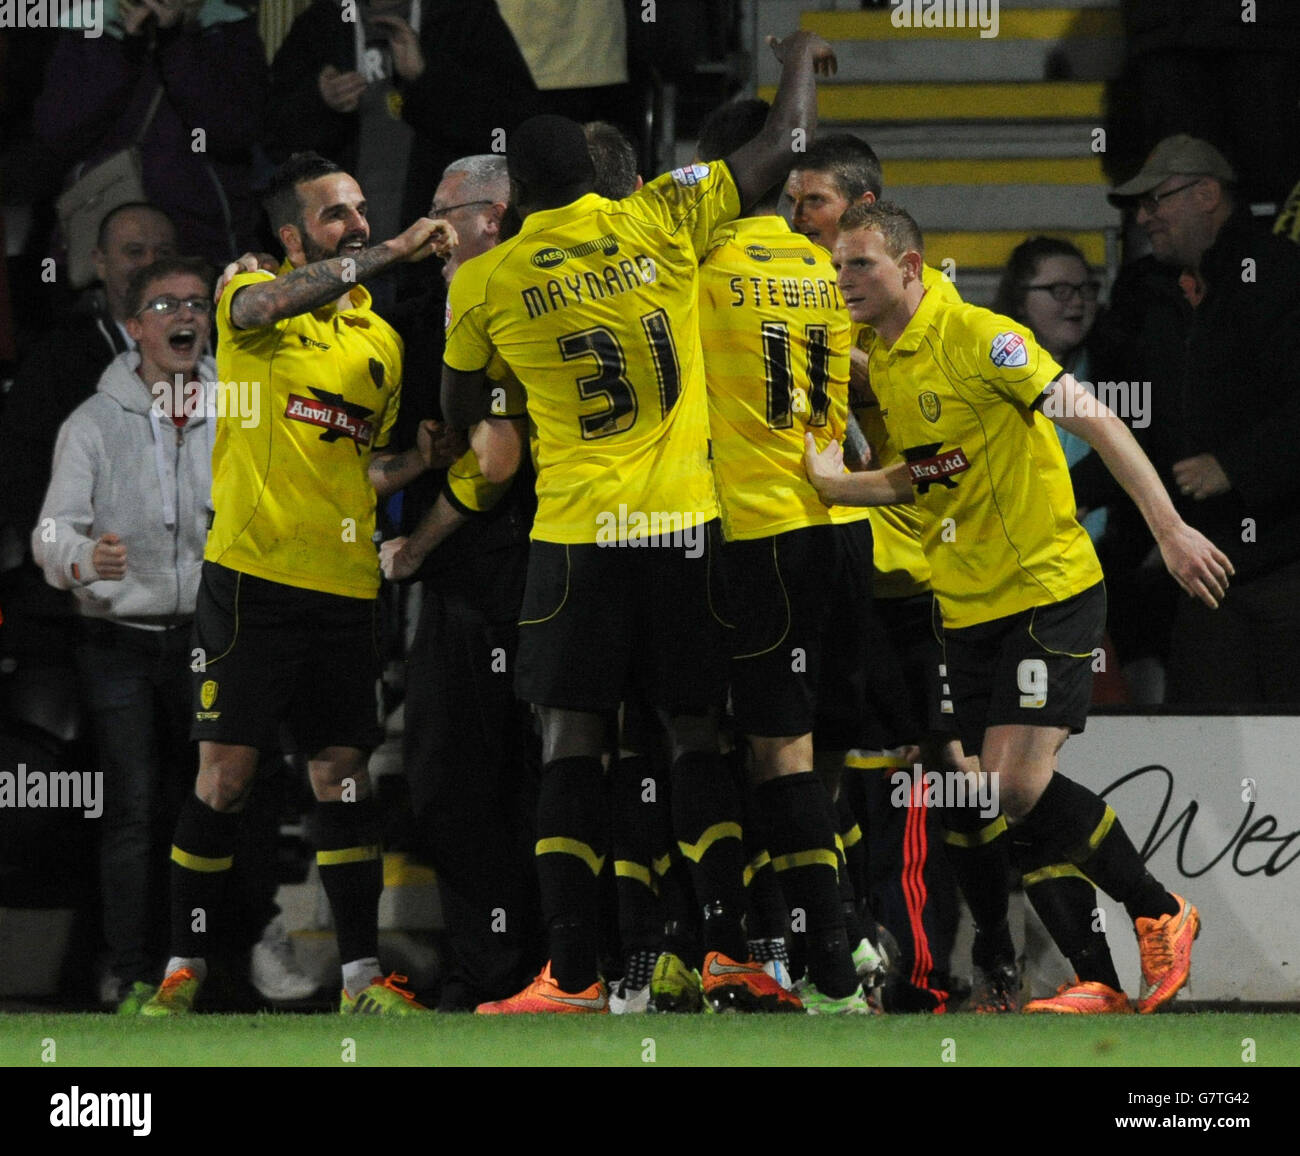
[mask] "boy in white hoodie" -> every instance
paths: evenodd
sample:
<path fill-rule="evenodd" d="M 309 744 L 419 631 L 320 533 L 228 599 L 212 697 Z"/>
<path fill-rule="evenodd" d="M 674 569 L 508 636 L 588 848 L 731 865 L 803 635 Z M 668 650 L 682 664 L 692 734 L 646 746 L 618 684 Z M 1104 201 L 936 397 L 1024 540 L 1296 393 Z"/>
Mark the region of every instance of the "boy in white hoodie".
<path fill-rule="evenodd" d="M 163 947 L 152 924 L 165 905 L 166 842 L 179 802 L 193 780 L 194 749 L 188 738 L 190 636 L 209 517 L 215 366 L 206 353 L 212 317 L 211 276 L 202 262 L 167 257 L 139 271 L 130 282 L 126 328 L 139 350 L 118 355 L 103 372 L 96 394 L 71 413 L 58 435 L 51 481 L 32 539 L 33 554 L 51 586 L 74 591 L 85 630 L 77 660 L 94 721 L 105 781 L 100 865 L 105 935 L 124 1013 L 133 1013 L 153 991 Z"/>

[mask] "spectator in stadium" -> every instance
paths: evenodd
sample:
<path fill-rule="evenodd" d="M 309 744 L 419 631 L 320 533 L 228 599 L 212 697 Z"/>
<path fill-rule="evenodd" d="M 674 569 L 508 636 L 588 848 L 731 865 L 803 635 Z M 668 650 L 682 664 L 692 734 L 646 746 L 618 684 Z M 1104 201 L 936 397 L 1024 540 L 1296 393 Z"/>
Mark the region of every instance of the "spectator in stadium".
<path fill-rule="evenodd" d="M 1233 565 L 1210 541 L 1179 518 L 1154 469 L 1122 421 L 1094 400 L 1025 333 L 990 311 L 946 301 L 923 286 L 923 240 L 914 220 L 898 206 L 884 203 L 853 208 L 842 218 L 834 256 L 849 313 L 876 330 L 870 349 L 871 384 L 903 460 L 882 470 L 846 474 L 837 444 L 819 453 L 809 437 L 806 466 L 824 501 L 868 504 L 916 503 L 922 517 L 922 541 L 944 623 L 945 672 L 964 745 L 997 781 L 1016 859 L 1035 909 L 1078 975 L 1054 997 L 1032 1001 L 1025 1011 L 1064 1014 L 1128 1013 L 1133 1010 L 1119 983 L 1105 938 L 1094 922 L 1092 881 L 1122 903 L 1135 922 L 1143 975 L 1137 1011 L 1152 1013 L 1174 996 L 1189 976 L 1191 945 L 1200 928 L 1196 908 L 1155 881 L 1110 806 L 1056 769 L 1058 752 L 1070 734 L 1083 730 L 1088 712 L 1092 654 L 1104 626 L 1105 592 L 1092 543 L 1073 517 L 1074 502 L 1058 440 L 1043 414 L 1090 442 L 1143 512 L 1179 585 L 1213 607 L 1223 599 Z"/>
<path fill-rule="evenodd" d="M 715 707 L 722 688 L 719 624 L 709 610 L 708 567 L 701 563 L 717 527 L 707 460 L 706 400 L 698 350 L 694 278 L 709 232 L 787 173 L 789 131 L 815 123 L 814 71 L 833 71 L 834 53 L 819 39 L 802 31 L 772 47 L 785 66 L 772 113 L 761 136 L 717 166 L 695 166 L 662 176 L 608 214 L 591 191 L 595 174 L 580 125 L 559 117 L 533 118 L 513 131 L 508 156 L 513 200 L 523 223 L 518 239 L 463 267 L 452 286 L 442 391 L 445 418 L 506 444 L 505 461 L 481 460 L 490 479 L 513 468 L 524 451 L 521 425 L 490 420 L 484 372 L 496 353 L 528 382 L 529 412 L 538 429 L 539 503 L 529 560 L 516 689 L 542 713 L 544 766 L 538 810 L 538 869 L 551 952 L 543 973 L 517 997 L 481 1006 L 483 1013 L 607 1012 L 607 992 L 597 970 L 596 883 L 606 847 L 603 755 L 607 748 L 604 713 L 618 707 L 635 660 L 651 701 L 666 719 L 673 746 L 672 801 L 675 834 L 689 860 L 704 918 L 704 994 L 715 1006 L 796 1011 L 800 1005 L 757 964 L 745 960 L 740 809 L 720 760 Z M 579 248 L 571 267 L 609 286 L 600 301 L 564 302 L 529 320 L 516 287 L 533 252 L 559 252 Z M 628 510 L 678 510 L 676 544 L 657 534 L 659 550 L 626 550 Z M 628 256 L 620 282 L 606 242 L 591 245 L 606 232 L 642 260 L 640 274 Z M 595 474 L 588 465 L 594 439 L 608 466 Z M 574 380 L 579 392 L 604 408 L 574 402 Z M 621 506 L 625 529 L 607 533 Z M 550 250 L 521 243 L 530 237 Z M 617 356 L 614 378 L 604 375 Z"/>
<path fill-rule="evenodd" d="M 1086 342 L 1097 316 L 1097 304 L 1101 286 L 1080 251 L 1068 242 L 1046 237 L 1036 237 L 1019 244 L 1008 259 L 991 309 L 1029 327 L 1041 347 L 1077 380 L 1092 383 L 1094 379 Z M 1079 509 L 1078 517 L 1096 546 L 1105 532 L 1108 514 L 1106 503 L 1113 494 L 1102 478 L 1092 481 L 1090 474 L 1108 475 L 1101 460 L 1087 443 L 1058 427 Z M 1105 488 L 1099 495 L 1095 487 L 1099 481 Z"/>
<path fill-rule="evenodd" d="M 1238 194 L 1236 172 L 1208 142 L 1180 134 L 1159 142 L 1135 177 L 1114 189 L 1112 200 L 1137 207 L 1137 221 L 1150 237 L 1152 252 L 1120 280 L 1110 309 L 1111 341 L 1129 352 L 1135 376 L 1152 380 L 1152 421 L 1145 435 L 1150 456 L 1172 493 L 1180 515 L 1232 556 L 1238 572 L 1231 591 L 1214 614 L 1194 600 L 1180 601 L 1174 623 L 1169 664 L 1168 702 L 1245 706 L 1300 702 L 1292 661 L 1300 645 L 1300 416 L 1294 400 L 1300 377 L 1300 249 L 1253 218 Z"/>
<path fill-rule="evenodd" d="M 211 312 L 209 271 L 196 260 L 164 258 L 134 273 L 127 290 L 125 327 L 137 349 L 117 355 L 100 378 L 96 395 L 76 408 L 60 429 L 50 487 L 31 537 L 33 553 L 51 587 L 74 592 L 83 628 L 78 660 L 84 693 L 92 713 L 104 782 L 105 809 L 100 844 L 103 927 L 123 1014 L 134 1014 L 155 989 L 164 946 L 158 917 L 164 908 L 167 833 L 173 825 L 195 756 L 188 737 L 189 636 L 208 521 L 214 415 L 209 413 L 205 393 L 176 392 L 174 381 L 210 390 L 214 367 L 206 352 Z"/>
<path fill-rule="evenodd" d="M 4 541 L 3 603 L 7 614 L 4 650 L 17 661 L 25 695 L 32 695 L 37 684 L 48 688 L 26 708 L 53 733 L 67 733 L 77 716 L 73 652 L 77 642 L 76 617 L 68 594 L 49 587 L 32 559 L 29 538 L 49 482 L 55 441 L 60 426 L 81 403 L 94 396 L 101 374 L 115 357 L 135 347 L 127 329 L 127 287 L 134 273 L 157 260 L 176 254 L 176 232 L 170 217 L 153 205 L 138 203 L 120 206 L 104 217 L 93 254 L 99 281 L 80 296 L 69 315 L 34 343 L 19 366 L 0 417 L 0 536 Z"/>
<path fill-rule="evenodd" d="M 531 833 L 536 806 L 535 764 L 530 714 L 514 697 L 512 681 L 534 500 L 531 469 L 500 486 L 485 485 L 472 454 L 406 482 L 401 519 L 409 534 L 383 543 L 380 559 L 386 578 L 420 580 L 420 617 L 407 658 L 403 760 L 415 815 L 419 851 L 428 857 L 437 873 L 447 948 L 438 1010 L 461 1011 L 516 992 L 542 965 Z M 438 185 L 429 214 L 453 225 L 458 239 L 442 269 L 448 283 L 462 264 L 495 246 L 510 190 L 505 157 L 482 153 L 452 162 Z M 390 448 L 398 452 L 417 441 L 422 425 L 443 432 L 437 385 L 444 329 L 418 313 L 406 329 L 405 386 Z"/>
<path fill-rule="evenodd" d="M 196 609 L 194 640 L 205 660 L 192 677 L 193 737 L 200 741 L 200 772 L 178 820 L 172 855 L 172 951 L 159 992 L 141 1009 L 145 1016 L 189 1012 L 207 971 L 208 943 L 222 939 L 217 916 L 243 806 L 262 750 L 274 745 L 283 722 L 305 756 L 316 797 L 317 862 L 337 930 L 344 979 L 340 1011 L 407 1014 L 425 1011 L 394 977 L 381 978 L 378 956 L 378 907 L 383 885 L 378 816 L 367 769 L 367 755 L 380 739 L 374 707 L 379 662 L 374 605 L 381 578 L 373 546 L 375 493 L 367 470 L 373 448 L 387 440 L 396 414 L 402 369 L 399 337 L 372 310 L 363 283 L 399 262 L 424 260 L 454 239 L 449 226 L 422 217 L 397 237 L 369 248 L 364 193 L 353 178 L 317 155 L 292 157 L 276 174 L 264 204 L 287 254 L 279 275 L 242 271 L 232 278 L 218 302 L 218 375 L 222 380 L 261 383 L 255 421 L 222 420 L 213 456 L 213 523 L 208 535 Z M 420 470 L 418 450 L 392 461 L 391 478 Z M 195 907 L 209 914 L 205 927 L 193 926 Z"/>
<path fill-rule="evenodd" d="M 1080 520 L 1092 540 L 1107 575 L 1108 607 L 1106 655 L 1115 658 L 1114 637 L 1123 667 L 1123 681 L 1097 680 L 1122 701 L 1160 703 L 1164 696 L 1164 663 L 1173 608 L 1172 590 L 1158 567 L 1158 552 L 1137 511 L 1089 445 L 1060 427 L 1056 429 L 1066 456 Z M 1098 318 L 1099 281 L 1078 249 L 1067 241 L 1039 236 L 1021 243 L 1012 253 L 995 294 L 993 310 L 1029 327 L 1041 347 L 1078 380 L 1089 383 L 1103 393 L 1117 383 L 1114 375 L 1124 368 L 1124 351 L 1106 340 L 1106 322 Z M 1123 381 L 1123 404 L 1134 403 L 1120 415 L 1141 431 L 1149 419 L 1149 384 Z"/>
<path fill-rule="evenodd" d="M 1103 153 L 1112 179 L 1131 171 L 1157 142 L 1175 133 L 1188 133 L 1217 143 L 1236 164 L 1241 200 L 1280 205 L 1300 164 L 1300 74 L 1294 64 L 1300 48 L 1300 7 L 1291 3 L 1230 4 L 1217 0 L 1125 0 L 1121 8 L 1125 35 L 1125 68 L 1108 103 L 1112 123 L 1110 147 Z"/>
<path fill-rule="evenodd" d="M 999 818 L 991 821 L 975 807 L 936 810 L 920 795 L 899 807 L 893 783 L 899 771 L 910 775 L 918 761 L 928 769 L 978 772 L 978 760 L 965 756 L 949 713 L 943 710 L 942 651 L 935 632 L 930 567 L 921 548 L 919 519 L 913 506 L 872 507 L 875 615 L 869 620 L 871 733 L 863 748 L 849 753 L 839 798 L 841 837 L 857 879 L 860 897 L 869 899 L 876 913 L 863 921 L 865 933 L 877 917 L 893 942 L 892 969 L 882 997 L 887 1012 L 945 1012 L 958 995 L 960 981 L 950 974 L 950 956 L 959 914 L 954 874 L 975 920 L 973 1007 L 990 1013 L 1014 1011 L 1019 1007 L 1019 985 L 1008 921 L 1007 855 Z M 882 167 L 871 145 L 850 133 L 822 135 L 797 161 L 784 190 L 793 205 L 793 227 L 829 249 L 838 239 L 841 217 L 851 206 L 872 204 L 882 195 Z M 883 467 L 900 460 L 869 386 L 865 352 L 874 336 L 869 326 L 855 324 L 850 383 L 851 408 L 866 440 L 845 444 L 859 466 L 868 455 Z M 953 283 L 930 265 L 922 268 L 923 285 L 948 302 L 961 302 Z M 946 855 L 931 855 L 930 846 L 943 841 Z M 855 823 L 867 834 L 854 845 Z"/>
<path fill-rule="evenodd" d="M 182 247 L 219 265 L 254 244 L 258 214 L 252 190 L 252 148 L 262 127 L 268 68 L 256 21 L 243 9 L 219 0 L 106 0 L 104 35 L 92 38 L 72 29 L 63 33 L 47 68 L 45 89 L 36 106 L 36 135 L 65 165 L 88 168 L 131 145 L 160 89 L 162 97 L 139 145 L 145 196 L 174 220 Z"/>

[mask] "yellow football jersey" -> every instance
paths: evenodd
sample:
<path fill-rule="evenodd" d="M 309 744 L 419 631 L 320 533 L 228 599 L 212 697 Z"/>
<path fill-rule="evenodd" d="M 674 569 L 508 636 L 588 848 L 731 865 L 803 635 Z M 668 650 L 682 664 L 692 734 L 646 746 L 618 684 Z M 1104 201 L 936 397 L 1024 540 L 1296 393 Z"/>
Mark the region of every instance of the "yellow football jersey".
<path fill-rule="evenodd" d="M 831 514 L 805 476 L 803 461 L 805 432 L 812 432 L 822 448 L 833 437 L 842 439 L 846 418 L 850 325 L 826 251 L 792 230 L 778 215 L 733 221 L 717 232 L 699 273 L 700 327 L 707 381 L 714 468 L 727 540 L 753 539 L 831 521 Z"/>
<path fill-rule="evenodd" d="M 709 464 L 707 408 L 696 296 L 699 263 L 714 229 L 739 213 L 739 194 L 724 162 L 710 162 L 665 174 L 619 202 L 588 194 L 569 205 L 528 215 L 518 235 L 460 267 L 450 289 L 445 361 L 453 370 L 481 371 L 497 351 L 526 389 L 529 415 L 537 427 L 538 507 L 532 537 L 565 544 L 595 542 L 613 517 L 621 527 L 660 523 L 666 514 L 685 526 L 713 519 L 719 514 Z"/>
<path fill-rule="evenodd" d="M 1101 569 L 1087 533 L 1078 522 L 1068 469 L 1054 426 L 1034 406 L 1046 387 L 1063 372 L 1022 326 L 982 308 L 946 301 L 929 291 L 892 349 L 876 336 L 870 351 L 871 384 L 889 435 L 908 464 L 917 506 L 923 517 L 922 542 L 946 627 L 966 627 L 1071 597 L 1102 580 Z"/>
<path fill-rule="evenodd" d="M 869 508 L 873 534 L 874 594 L 880 598 L 903 598 L 930 592 L 930 567 L 921 545 L 922 516 L 914 504 Z M 874 468 L 886 468 L 903 458 L 890 440 L 877 401 L 861 399 L 854 402 L 852 408 L 875 455 Z M 947 303 L 961 303 L 961 298 L 952 282 L 933 266 L 922 265 L 922 285 Z M 875 332 L 869 325 L 855 322 L 853 329 L 855 347 L 868 352 Z"/>
<path fill-rule="evenodd" d="M 375 598 L 381 581 L 374 541 L 376 495 L 366 473 L 372 449 L 384 447 L 398 411 L 403 349 L 397 333 L 370 308 L 370 294 L 359 284 L 349 292 L 350 308 L 339 310 L 335 302 L 259 329 L 238 330 L 230 322 L 231 303 L 239 289 L 272 277 L 268 272 L 241 273 L 230 282 L 215 311 L 218 331 L 217 373 L 223 382 L 256 383 L 260 404 L 252 421 L 235 414 L 220 417 L 214 445 L 212 498 L 215 511 L 204 558 L 262 579 L 343 596 Z M 286 262 L 279 274 L 292 271 Z"/>

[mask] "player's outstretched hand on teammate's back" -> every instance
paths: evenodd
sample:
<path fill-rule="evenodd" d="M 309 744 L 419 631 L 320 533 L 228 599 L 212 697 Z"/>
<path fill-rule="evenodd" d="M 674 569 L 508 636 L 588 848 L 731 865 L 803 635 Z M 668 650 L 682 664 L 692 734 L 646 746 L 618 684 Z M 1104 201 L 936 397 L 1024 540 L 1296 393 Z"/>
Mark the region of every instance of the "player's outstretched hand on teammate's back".
<path fill-rule="evenodd" d="M 826 498 L 826 486 L 834 479 L 842 476 L 845 470 L 843 451 L 838 440 L 832 439 L 822 451 L 817 450 L 815 438 L 812 433 L 806 433 L 804 461 L 807 477 L 827 505 L 834 504 Z"/>
<path fill-rule="evenodd" d="M 1175 528 L 1158 542 L 1162 556 L 1171 575 L 1190 596 L 1198 598 L 1211 608 L 1217 608 L 1228 588 L 1229 578 L 1235 571 L 1228 557 L 1200 532 L 1180 520 Z"/>
<path fill-rule="evenodd" d="M 837 60 L 833 49 L 829 43 L 814 33 L 801 29 L 783 38 L 768 35 L 766 41 L 779 62 L 785 64 L 788 53 L 807 44 L 812 54 L 815 75 L 826 77 L 835 75 L 837 68 Z"/>
<path fill-rule="evenodd" d="M 459 241 L 455 230 L 447 221 L 421 217 L 398 236 L 385 243 L 394 252 L 398 260 L 413 263 L 421 261 L 431 256 L 447 259 Z"/>
<path fill-rule="evenodd" d="M 260 270 L 275 273 L 279 270 L 279 262 L 272 254 L 247 252 L 224 267 L 215 287 L 213 297 L 215 302 L 219 302 L 229 282 L 240 273 Z"/>

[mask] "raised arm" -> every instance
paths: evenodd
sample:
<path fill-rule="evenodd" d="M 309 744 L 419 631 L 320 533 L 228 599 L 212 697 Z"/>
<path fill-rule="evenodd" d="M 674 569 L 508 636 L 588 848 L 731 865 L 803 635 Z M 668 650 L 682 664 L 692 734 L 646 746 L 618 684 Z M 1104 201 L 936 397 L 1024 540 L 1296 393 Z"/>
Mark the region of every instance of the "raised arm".
<path fill-rule="evenodd" d="M 1067 373 L 1044 390 L 1042 412 L 1062 428 L 1086 441 L 1101 457 L 1107 468 L 1136 504 L 1156 540 L 1169 571 L 1183 589 L 1215 609 L 1227 590 L 1229 577 L 1235 572 L 1229 559 L 1214 544 L 1180 518 L 1158 474 L 1124 422 Z"/>
<path fill-rule="evenodd" d="M 454 229 L 445 221 L 420 218 L 399 236 L 364 250 L 355 257 L 337 257 L 305 265 L 273 280 L 260 281 L 238 289 L 231 303 L 231 320 L 237 330 L 262 328 L 320 307 L 342 296 L 356 285 L 397 263 L 421 261 L 432 255 L 445 256 L 458 241 Z"/>
<path fill-rule="evenodd" d="M 831 46 L 815 34 L 801 30 L 782 40 L 770 36 L 767 41 L 783 67 L 778 89 L 762 131 L 753 139 L 725 159 L 740 192 L 743 209 L 747 209 L 788 174 L 795 155 L 795 129 L 803 130 L 806 138 L 811 139 L 817 123 L 816 75 L 833 76 L 838 65 Z"/>

